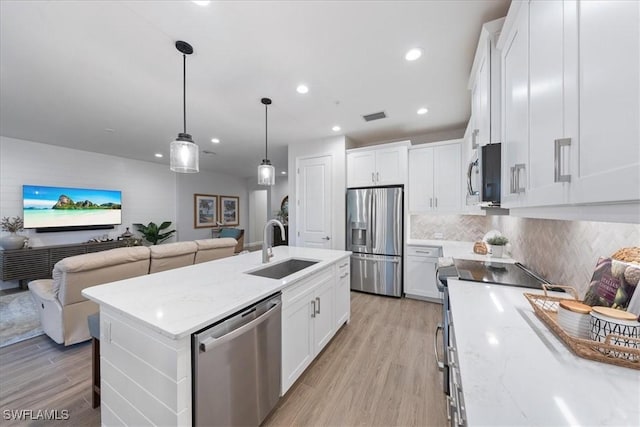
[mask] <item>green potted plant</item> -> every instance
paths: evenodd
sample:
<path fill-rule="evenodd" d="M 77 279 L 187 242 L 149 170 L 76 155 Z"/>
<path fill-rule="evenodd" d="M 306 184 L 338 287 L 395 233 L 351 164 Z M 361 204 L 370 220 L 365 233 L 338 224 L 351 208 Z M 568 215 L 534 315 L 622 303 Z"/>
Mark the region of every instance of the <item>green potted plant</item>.
<path fill-rule="evenodd" d="M 504 246 L 510 241 L 505 236 L 499 235 L 498 235 L 487 238 L 487 243 L 489 245 L 492 257 L 496 257 L 499 258 L 503 256 L 503 252 Z"/>
<path fill-rule="evenodd" d="M 2 217 L 1 224 L 2 231 L 6 231 L 10 233 L 9 235 L 5 236 L 0 239 L 0 246 L 6 250 L 19 249 L 23 247 L 26 237 L 17 234 L 17 232 L 24 229 L 23 219 L 18 216 L 12 218 L 8 217 Z"/>
<path fill-rule="evenodd" d="M 146 241 L 153 245 L 159 244 L 168 239 L 176 232 L 176 229 L 162 232 L 171 226 L 171 221 L 164 221 L 159 226 L 152 222 L 146 225 L 139 223 L 133 224 L 137 229 L 143 236 Z"/>

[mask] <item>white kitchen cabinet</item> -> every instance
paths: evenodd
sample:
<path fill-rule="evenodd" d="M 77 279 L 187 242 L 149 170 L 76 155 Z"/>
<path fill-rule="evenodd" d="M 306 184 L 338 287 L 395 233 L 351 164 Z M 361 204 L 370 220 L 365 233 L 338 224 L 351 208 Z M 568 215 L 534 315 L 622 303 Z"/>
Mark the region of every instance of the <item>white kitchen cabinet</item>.
<path fill-rule="evenodd" d="M 407 263 L 405 287 L 405 293 L 407 297 L 416 297 L 436 302 L 442 302 L 442 293 L 438 290 L 436 272 L 438 264 L 438 257 L 442 256 L 442 251 L 441 247 L 429 246 L 407 246 Z"/>
<path fill-rule="evenodd" d="M 528 7 L 524 5 L 519 8 L 513 27 L 506 33 L 506 42 L 502 51 L 502 116 L 503 130 L 502 153 L 502 189 L 501 206 L 506 207 L 519 207 L 523 202 L 527 185 L 528 144 L 529 140 L 528 76 Z"/>
<path fill-rule="evenodd" d="M 283 395 L 299 377 L 331 339 L 337 330 L 344 322 L 349 320 L 350 303 L 348 299 L 350 295 L 350 288 L 347 275 L 346 288 L 337 273 L 343 270 L 349 271 L 349 258 L 339 260 L 337 266 L 331 266 L 319 272 L 295 285 L 282 291 L 282 363 L 281 386 Z"/>
<path fill-rule="evenodd" d="M 640 199 L 640 1 L 581 1 L 578 5 L 579 43 L 578 59 L 579 63 L 579 96 L 580 134 L 579 149 L 573 159 L 571 170 L 571 203 L 584 203 L 620 202 Z"/>
<path fill-rule="evenodd" d="M 350 259 L 348 258 L 336 265 L 335 308 L 335 325 L 336 331 L 342 324 L 350 322 Z"/>
<path fill-rule="evenodd" d="M 347 155 L 347 187 L 358 187 L 396 185 L 402 185 L 406 183 L 407 156 L 407 146 L 409 142 L 388 144 L 374 148 L 363 148 L 348 150 Z"/>
<path fill-rule="evenodd" d="M 461 180 L 461 166 L 460 141 L 440 145 L 412 148 L 409 153 L 409 182 L 408 186 L 409 208 L 410 213 L 439 212 L 459 212 L 461 208 L 462 193 Z"/>
<path fill-rule="evenodd" d="M 531 0 L 529 6 L 529 132 L 528 186 L 525 204 L 529 206 L 556 205 L 569 202 L 570 179 L 562 177 L 568 173 L 572 148 L 578 148 L 578 95 L 577 91 L 578 73 L 576 56 L 577 52 L 576 1 L 561 1 Z"/>
<path fill-rule="evenodd" d="M 500 54 L 496 46 L 497 40 L 505 18 L 503 18 L 483 24 L 469 82 L 472 99 L 472 137 L 474 145 L 483 145 L 500 142 Z"/>

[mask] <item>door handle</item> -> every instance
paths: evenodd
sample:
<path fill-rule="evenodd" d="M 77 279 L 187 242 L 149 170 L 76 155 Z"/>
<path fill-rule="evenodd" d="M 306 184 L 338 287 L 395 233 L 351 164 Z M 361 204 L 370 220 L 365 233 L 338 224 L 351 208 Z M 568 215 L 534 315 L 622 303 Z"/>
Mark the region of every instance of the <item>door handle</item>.
<path fill-rule="evenodd" d="M 329 241 L 331 239 L 329 238 L 331 237 L 327 236 L 320 239 L 325 240 Z"/>
<path fill-rule="evenodd" d="M 317 297 L 315 299 L 317 302 L 317 309 L 316 314 L 320 314 L 320 299 L 321 298 Z"/>
<path fill-rule="evenodd" d="M 316 301 L 314 300 L 311 301 L 312 307 L 311 317 L 314 318 L 316 317 Z"/>

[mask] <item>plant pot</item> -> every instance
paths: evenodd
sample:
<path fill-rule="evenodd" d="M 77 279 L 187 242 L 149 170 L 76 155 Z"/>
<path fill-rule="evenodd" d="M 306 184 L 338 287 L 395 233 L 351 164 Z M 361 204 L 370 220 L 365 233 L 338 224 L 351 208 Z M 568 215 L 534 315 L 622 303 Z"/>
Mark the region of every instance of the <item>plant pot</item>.
<path fill-rule="evenodd" d="M 500 245 L 501 246 L 495 245 L 489 245 L 491 253 L 490 256 L 496 258 L 500 258 L 503 256 L 503 252 L 504 246 Z"/>
<path fill-rule="evenodd" d="M 12 250 L 19 249 L 23 248 L 26 237 L 17 234 L 14 232 L 10 234 L 1 238 L 0 239 L 0 245 L 3 249 L 8 250 Z"/>

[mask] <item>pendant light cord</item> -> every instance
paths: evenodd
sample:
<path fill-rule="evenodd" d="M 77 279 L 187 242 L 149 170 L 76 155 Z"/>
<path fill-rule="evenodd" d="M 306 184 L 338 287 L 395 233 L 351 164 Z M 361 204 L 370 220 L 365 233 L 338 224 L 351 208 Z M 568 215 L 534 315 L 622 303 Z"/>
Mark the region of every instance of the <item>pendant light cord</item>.
<path fill-rule="evenodd" d="M 183 129 L 184 129 L 183 133 L 187 134 L 186 127 L 186 56 L 183 52 Z"/>
<path fill-rule="evenodd" d="M 268 106 L 269 105 L 265 104 L 265 159 L 268 159 L 268 142 L 267 144 L 268 138 L 268 123 L 267 114 Z"/>

